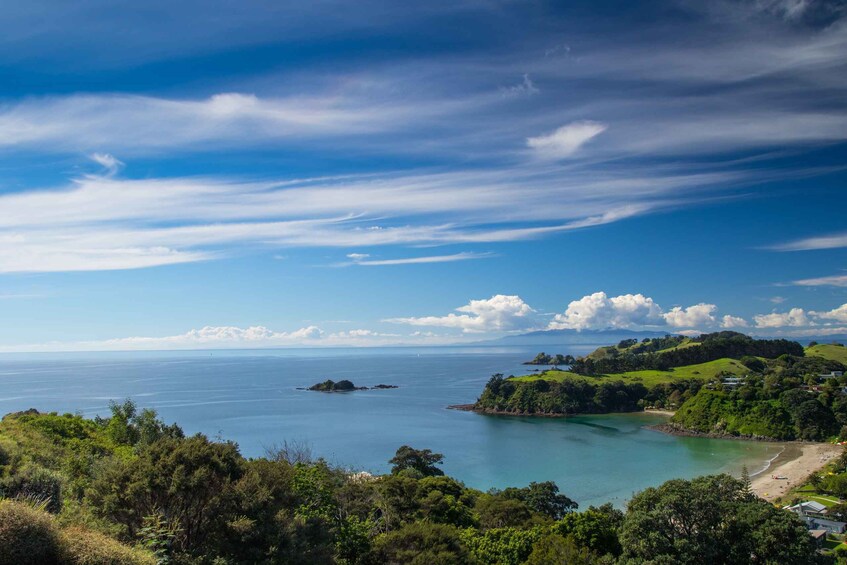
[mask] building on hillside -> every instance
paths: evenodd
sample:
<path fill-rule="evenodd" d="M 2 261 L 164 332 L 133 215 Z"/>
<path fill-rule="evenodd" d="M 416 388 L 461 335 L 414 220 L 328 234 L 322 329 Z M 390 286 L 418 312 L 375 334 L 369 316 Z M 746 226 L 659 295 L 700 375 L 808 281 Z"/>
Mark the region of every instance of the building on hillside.
<path fill-rule="evenodd" d="M 809 534 L 813 539 L 819 549 L 822 549 L 826 540 L 828 533 L 827 529 L 815 529 L 813 530 L 809 530 Z"/>
<path fill-rule="evenodd" d="M 827 508 L 825 505 L 815 501 L 804 501 L 806 502 L 801 502 L 792 506 L 785 506 L 783 509 L 793 512 L 799 515 L 812 514 L 822 515 L 826 514 Z"/>
<path fill-rule="evenodd" d="M 806 501 L 790 506 L 785 506 L 784 509 L 793 512 L 806 522 L 808 530 L 825 530 L 833 534 L 841 534 L 847 531 L 847 523 L 826 518 L 827 507 L 819 502 L 813 501 Z"/>
<path fill-rule="evenodd" d="M 725 388 L 735 388 L 743 384 L 746 378 L 740 377 L 733 376 L 731 377 L 724 377 L 721 382 Z"/>
<path fill-rule="evenodd" d="M 843 534 L 847 529 L 847 523 L 838 521 L 825 519 L 815 516 L 804 516 L 809 530 L 823 529 L 833 534 Z"/>
<path fill-rule="evenodd" d="M 843 371 L 831 371 L 828 373 L 819 375 L 820 378 L 825 379 L 841 377 L 843 376 Z"/>

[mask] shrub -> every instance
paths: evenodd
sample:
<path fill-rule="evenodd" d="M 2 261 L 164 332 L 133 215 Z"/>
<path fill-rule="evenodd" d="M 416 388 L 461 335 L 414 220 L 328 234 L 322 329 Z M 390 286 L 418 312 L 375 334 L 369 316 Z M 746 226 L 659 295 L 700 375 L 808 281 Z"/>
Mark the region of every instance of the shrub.
<path fill-rule="evenodd" d="M 63 563 L 78 565 L 156 565 L 156 559 L 148 552 L 129 547 L 102 534 L 77 527 L 72 527 L 60 532 Z"/>
<path fill-rule="evenodd" d="M 56 514 L 60 512 L 62 507 L 62 480 L 56 473 L 39 466 L 27 466 L 18 473 L 7 478 L 0 485 L 0 489 L 6 498 L 26 498 L 40 503 L 44 502 L 46 511 Z"/>
<path fill-rule="evenodd" d="M 58 528 L 49 514 L 30 504 L 16 501 L 2 500 L 0 504 L 0 550 L 0 565 L 45 565 L 58 564 L 60 555 L 60 541 Z"/>

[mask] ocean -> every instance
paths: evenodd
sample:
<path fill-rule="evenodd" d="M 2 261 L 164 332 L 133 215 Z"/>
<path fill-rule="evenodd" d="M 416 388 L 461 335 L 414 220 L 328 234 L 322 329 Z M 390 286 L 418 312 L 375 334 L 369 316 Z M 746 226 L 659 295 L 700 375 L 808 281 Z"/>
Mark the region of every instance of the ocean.
<path fill-rule="evenodd" d="M 482 490 L 552 480 L 582 507 L 610 502 L 621 507 L 634 492 L 672 479 L 722 472 L 738 475 L 745 464 L 752 474 L 761 470 L 784 448 L 781 444 L 668 436 L 644 427 L 665 419 L 652 414 L 623 414 L 582 416 L 565 419 L 489 416 L 447 409 L 449 405 L 474 402 L 492 373 L 525 374 L 532 368 L 520 364 L 535 356 L 539 347 L 456 347 L 355 349 L 317 349 L 37 354 L 0 354 L 0 414 L 34 408 L 42 411 L 77 412 L 86 416 L 107 415 L 110 400 L 132 399 L 141 407 L 154 407 L 166 422 L 177 422 L 187 432 L 236 441 L 246 457 L 257 457 L 287 441 L 309 446 L 313 455 L 352 469 L 380 473 L 389 471 L 388 461 L 400 445 L 431 449 L 444 455 L 444 472 Z M 400 388 L 327 394 L 297 389 L 328 379 L 349 379 L 357 386 L 396 385 Z M 547 353 L 584 354 L 595 346 L 583 345 L 558 348 Z"/>

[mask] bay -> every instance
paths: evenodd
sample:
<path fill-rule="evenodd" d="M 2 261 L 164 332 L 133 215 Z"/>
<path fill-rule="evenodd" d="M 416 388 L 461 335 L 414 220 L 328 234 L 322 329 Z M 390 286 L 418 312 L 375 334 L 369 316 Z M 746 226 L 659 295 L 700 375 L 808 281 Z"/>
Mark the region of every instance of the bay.
<path fill-rule="evenodd" d="M 189 434 L 198 432 L 237 442 L 245 456 L 255 457 L 286 441 L 309 445 L 314 455 L 352 469 L 380 473 L 389 471 L 388 461 L 400 445 L 431 449 L 445 455 L 444 472 L 482 490 L 525 485 L 531 481 L 555 480 L 562 491 L 585 507 L 611 501 L 620 508 L 634 492 L 667 480 L 720 472 L 738 475 L 745 464 L 752 474 L 763 469 L 785 446 L 778 444 L 669 436 L 644 428 L 665 418 L 650 414 L 591 415 L 563 419 L 487 416 L 447 409 L 448 405 L 474 402 L 492 373 L 524 374 L 532 368 L 520 365 L 538 352 L 536 347 L 475 347 L 332 349 L 36 354 L 7 354 L 0 356 L 0 414 L 32 408 L 42 411 L 77 412 L 86 416 L 107 415 L 109 401 L 131 398 L 141 407 L 154 407 L 167 422 L 177 421 Z M 349 379 L 358 386 L 397 385 L 397 389 L 326 394 L 297 389 L 328 379 Z M 584 354 L 596 346 L 564 346 L 549 353 Z"/>

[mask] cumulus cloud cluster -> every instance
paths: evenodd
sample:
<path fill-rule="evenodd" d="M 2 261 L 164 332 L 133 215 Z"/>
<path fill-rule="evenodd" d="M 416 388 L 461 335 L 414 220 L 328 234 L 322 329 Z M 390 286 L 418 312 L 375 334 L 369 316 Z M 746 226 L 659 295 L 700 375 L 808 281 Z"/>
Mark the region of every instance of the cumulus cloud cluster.
<path fill-rule="evenodd" d="M 793 308 L 786 312 L 774 312 L 769 314 L 757 315 L 753 317 L 757 328 L 803 327 L 809 325 L 810 321 L 802 308 Z"/>
<path fill-rule="evenodd" d="M 723 329 L 739 329 L 752 327 L 746 318 L 728 314 L 717 316 L 718 307 L 714 304 L 700 303 L 686 307 L 678 306 L 665 310 L 652 298 L 639 293 L 610 296 L 601 290 L 570 302 L 564 311 L 548 319 L 516 295 L 495 295 L 489 299 L 473 300 L 445 316 L 432 316 L 392 318 L 383 321 L 421 326 L 456 328 L 468 333 L 553 329 L 593 330 L 610 329 L 647 329 L 673 331 L 677 333 L 693 333 Z M 752 325 L 755 329 L 768 330 L 818 328 L 832 334 L 832 323 L 847 324 L 847 303 L 829 311 L 807 311 L 801 308 L 792 308 L 787 311 L 754 315 Z M 847 333 L 847 328 L 838 328 L 838 332 Z"/>
<path fill-rule="evenodd" d="M 638 294 L 628 294 L 615 297 L 608 297 L 605 292 L 600 291 L 583 297 L 570 303 L 564 313 L 557 314 L 549 324 L 551 329 L 576 329 L 621 328 L 636 326 L 649 326 L 660 325 L 663 321 L 661 308 L 651 298 Z"/>
<path fill-rule="evenodd" d="M 843 304 L 829 311 L 807 311 L 802 308 L 793 308 L 784 312 L 775 312 L 753 316 L 757 328 L 791 328 L 816 327 L 822 330 L 834 323 L 847 323 L 847 304 Z M 847 328 L 838 328 L 842 332 L 847 333 Z"/>
<path fill-rule="evenodd" d="M 289 331 L 276 331 L 264 326 L 207 326 L 180 334 L 159 337 L 141 336 L 82 342 L 56 342 L 10 347 L 0 347 L 0 351 L 33 351 L 225 348 L 291 347 L 296 346 L 374 346 L 404 344 L 424 344 L 437 345 L 473 341 L 481 334 L 497 334 L 560 329 L 587 330 L 623 329 L 665 331 L 685 335 L 692 335 L 722 329 L 750 328 L 759 335 L 818 336 L 847 334 L 847 302 L 829 311 L 807 311 L 801 308 L 792 308 L 787 311 L 755 315 L 751 324 L 744 318 L 728 314 L 718 317 L 716 304 L 700 303 L 686 307 L 676 306 L 666 311 L 650 297 L 640 294 L 609 296 L 603 291 L 590 294 L 569 303 L 565 311 L 549 317 L 532 307 L 517 295 L 495 295 L 488 299 L 472 300 L 444 316 L 401 317 L 381 320 L 390 323 L 448 329 L 454 332 L 437 333 L 429 330 L 418 330 L 405 334 L 361 328 L 328 332 L 315 325 L 310 325 Z"/>
<path fill-rule="evenodd" d="M 461 314 L 450 313 L 445 316 L 437 316 L 390 318 L 383 321 L 418 326 L 426 326 L 452 328 L 457 328 L 467 333 L 498 332 L 519 330 L 533 328 L 537 323 L 537 312 L 516 295 L 494 295 L 490 299 L 472 300 L 466 305 L 455 309 Z"/>
<path fill-rule="evenodd" d="M 715 305 L 702 303 L 683 308 L 678 306 L 666 311 L 650 297 L 639 294 L 627 294 L 609 297 L 605 292 L 599 291 L 570 302 L 564 312 L 555 314 L 549 321 L 518 296 L 495 295 L 489 299 L 472 300 L 466 305 L 455 310 L 462 314 L 451 313 L 444 316 L 433 316 L 393 318 L 384 321 L 422 326 L 457 328 L 465 332 L 498 332 L 534 329 L 572 329 L 576 330 L 642 328 L 703 329 L 718 327 L 742 327 L 747 324 L 744 319 L 733 316 L 725 316 L 719 325 L 713 313 L 718 309 Z"/>

